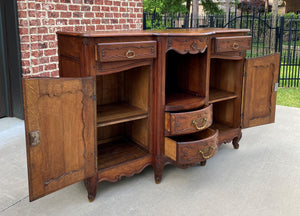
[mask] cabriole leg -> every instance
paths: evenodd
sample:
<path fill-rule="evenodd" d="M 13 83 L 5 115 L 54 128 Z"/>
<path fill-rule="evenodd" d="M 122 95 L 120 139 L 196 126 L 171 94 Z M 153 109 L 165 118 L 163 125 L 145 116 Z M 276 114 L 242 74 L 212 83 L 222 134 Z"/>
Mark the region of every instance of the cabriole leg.
<path fill-rule="evenodd" d="M 234 138 L 232 142 L 234 149 L 239 149 L 239 142 L 242 136 L 242 134 L 241 132 L 239 136 Z"/>
<path fill-rule="evenodd" d="M 162 162 L 160 158 L 156 157 L 155 160 L 154 166 L 153 167 L 154 171 L 155 179 L 156 184 L 159 184 L 161 181 L 162 177 L 163 167 Z"/>
<path fill-rule="evenodd" d="M 93 176 L 84 180 L 85 185 L 88 193 L 88 198 L 90 202 L 94 201 L 95 197 L 96 197 L 97 189 L 98 179 L 96 174 L 95 176 Z"/>

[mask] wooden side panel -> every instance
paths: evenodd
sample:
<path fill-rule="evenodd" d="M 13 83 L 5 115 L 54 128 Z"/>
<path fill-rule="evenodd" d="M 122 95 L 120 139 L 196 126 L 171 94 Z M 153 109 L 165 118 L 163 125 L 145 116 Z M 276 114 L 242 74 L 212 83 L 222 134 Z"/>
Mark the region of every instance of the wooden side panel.
<path fill-rule="evenodd" d="M 94 92 L 94 82 L 92 78 L 74 79 L 60 79 L 34 78 L 32 79 L 23 79 L 24 108 L 25 116 L 26 142 L 28 165 L 29 189 L 30 201 L 32 201 L 64 187 L 96 174 L 95 155 L 95 102 L 93 98 Z M 39 137 L 33 137 L 35 131 L 39 133 Z"/>
<path fill-rule="evenodd" d="M 274 122 L 275 118 L 275 112 L 276 100 L 277 92 L 273 89 L 275 89 L 275 83 L 277 82 L 279 69 L 280 54 L 276 53 L 268 56 L 250 59 L 246 60 L 246 73 L 244 91 L 243 118 L 242 127 L 246 128 L 266 124 Z"/>
<path fill-rule="evenodd" d="M 173 140 L 167 137 L 165 137 L 165 155 L 175 161 L 176 161 L 177 155 L 177 146 L 176 141 Z"/>

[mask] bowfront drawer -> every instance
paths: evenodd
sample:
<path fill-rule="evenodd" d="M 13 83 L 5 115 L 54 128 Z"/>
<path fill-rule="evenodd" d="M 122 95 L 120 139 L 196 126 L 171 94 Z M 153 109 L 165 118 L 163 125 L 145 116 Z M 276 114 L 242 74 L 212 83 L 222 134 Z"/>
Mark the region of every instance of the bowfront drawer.
<path fill-rule="evenodd" d="M 168 38 L 167 45 L 168 46 L 167 49 L 170 50 L 174 50 L 179 53 L 182 54 L 190 53 L 191 54 L 195 54 L 201 52 L 201 53 L 205 52 L 206 49 L 208 45 L 208 37 L 204 36 L 205 37 L 172 37 Z"/>
<path fill-rule="evenodd" d="M 246 49 L 251 49 L 251 36 L 237 36 L 235 37 L 216 37 L 215 40 L 215 51 L 216 53 L 221 52 L 241 51 L 248 50 Z"/>
<path fill-rule="evenodd" d="M 123 61 L 130 60 L 143 59 L 152 58 L 156 58 L 157 52 L 156 45 L 156 41 L 141 41 L 139 42 L 131 42 L 109 43 L 98 43 L 96 46 L 96 61 L 105 62 Z"/>
<path fill-rule="evenodd" d="M 175 113 L 165 112 L 165 135 L 168 136 L 179 135 L 193 133 L 200 131 L 209 127 L 212 123 L 212 103 L 211 105 L 199 110 L 189 112 L 185 112 Z"/>
<path fill-rule="evenodd" d="M 177 136 L 171 138 L 165 137 L 165 155 L 175 161 L 180 165 L 189 165 L 198 163 L 202 161 L 206 161 L 208 159 L 212 157 L 216 154 L 218 147 L 218 131 L 210 129 L 206 129 L 206 130 L 196 133 L 188 135 Z"/>

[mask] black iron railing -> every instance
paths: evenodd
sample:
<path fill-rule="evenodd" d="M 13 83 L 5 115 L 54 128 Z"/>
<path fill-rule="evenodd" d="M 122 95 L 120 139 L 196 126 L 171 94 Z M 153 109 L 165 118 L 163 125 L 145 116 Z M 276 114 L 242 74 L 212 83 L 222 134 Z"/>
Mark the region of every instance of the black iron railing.
<path fill-rule="evenodd" d="M 252 35 L 252 48 L 247 53 L 247 58 L 263 56 L 276 52 L 281 52 L 281 61 L 279 77 L 279 86 L 284 87 L 300 87 L 300 15 L 293 14 L 289 14 L 282 16 L 278 16 L 274 19 L 271 13 L 266 12 L 262 7 L 251 7 L 248 5 L 236 5 L 226 20 L 226 15 L 204 15 L 200 16 L 196 19 L 192 19 L 193 15 L 181 15 L 173 16 L 153 14 L 144 14 L 144 29 L 175 28 L 204 28 L 208 27 L 231 28 L 245 28 L 250 29 L 249 35 Z"/>

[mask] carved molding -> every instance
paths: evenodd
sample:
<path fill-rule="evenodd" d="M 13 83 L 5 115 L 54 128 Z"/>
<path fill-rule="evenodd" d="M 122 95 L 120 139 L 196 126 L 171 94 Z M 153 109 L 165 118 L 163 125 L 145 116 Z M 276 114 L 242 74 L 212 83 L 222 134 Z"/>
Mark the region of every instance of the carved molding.
<path fill-rule="evenodd" d="M 104 181 L 115 182 L 119 181 L 123 177 L 130 177 L 143 171 L 147 166 L 152 165 L 152 164 L 153 163 L 149 162 L 145 164 L 144 164 L 139 168 L 133 167 L 129 167 L 123 172 L 113 176 L 108 173 L 109 174 L 105 174 L 105 169 L 98 177 L 98 182 Z"/>
<path fill-rule="evenodd" d="M 189 53 L 191 54 L 204 53 L 207 48 L 208 42 L 208 41 L 207 37 L 201 37 L 199 38 L 184 39 L 178 38 L 173 39 L 173 38 L 168 39 L 167 44 L 167 50 L 174 50 L 179 53 L 181 54 L 185 54 Z"/>

